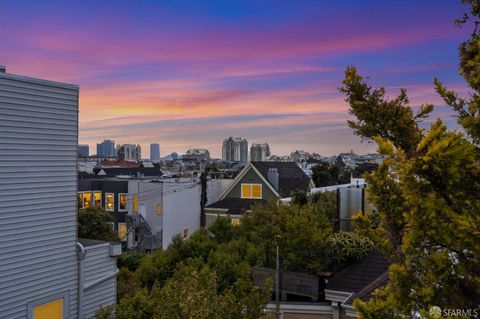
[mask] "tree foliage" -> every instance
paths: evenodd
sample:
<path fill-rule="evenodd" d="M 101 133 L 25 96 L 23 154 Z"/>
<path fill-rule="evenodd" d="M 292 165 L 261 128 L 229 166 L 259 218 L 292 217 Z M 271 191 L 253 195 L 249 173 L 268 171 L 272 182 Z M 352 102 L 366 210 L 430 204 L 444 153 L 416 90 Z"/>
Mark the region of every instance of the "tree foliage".
<path fill-rule="evenodd" d="M 79 210 L 78 217 L 78 237 L 83 238 L 103 240 L 112 241 L 116 239 L 116 236 L 110 223 L 114 222 L 111 214 L 104 211 L 104 209 L 98 206 L 92 206 L 87 208 Z"/>
<path fill-rule="evenodd" d="M 321 187 L 335 185 L 350 183 L 351 171 L 345 168 L 345 164 L 341 165 L 337 163 L 331 164 L 324 162 L 319 163 L 319 164 L 312 167 L 312 179 L 314 182 L 316 187 Z"/>
<path fill-rule="evenodd" d="M 327 238 L 333 233 L 332 210 L 337 211 L 333 203 L 337 201 L 335 194 L 325 193 L 307 197 L 307 203 L 287 205 L 272 204 L 255 206 L 250 213 L 244 215 L 240 225 L 232 225 L 230 217 L 218 217 L 209 227 L 208 231 L 201 229 L 192 234 L 187 240 L 177 235 L 167 249 L 156 252 L 152 255 L 139 256 L 135 254 L 122 257 L 119 263 L 121 267 L 118 279 L 118 305 L 116 309 L 116 318 L 258 318 L 263 317 L 263 310 L 270 299 L 271 283 L 267 283 L 265 290 L 255 288 L 252 279 L 252 268 L 256 266 L 275 267 L 276 245 L 280 246 L 282 269 L 286 270 L 316 273 L 332 266 L 326 253 Z"/>
<path fill-rule="evenodd" d="M 354 131 L 365 140 L 376 141 L 379 146 L 379 152 L 386 157 L 379 169 L 368 176 L 371 199 L 375 205 L 377 222 L 371 221 L 372 216 L 360 215 L 356 217 L 361 232 L 368 235 L 385 251 L 392 261 L 389 285 L 377 291 L 373 299 L 367 303 L 357 300 L 355 306 L 363 318 L 379 318 L 408 317 L 413 313 L 429 316 L 428 311 L 432 305 L 442 308 L 476 308 L 480 302 L 480 201 L 480 150 L 478 146 L 480 139 L 480 54 L 479 30 L 475 28 L 471 38 L 460 46 L 460 71 L 473 91 L 469 98 L 460 98 L 456 93 L 445 88 L 439 80 L 435 80 L 437 91 L 444 100 L 457 114 L 457 119 L 464 131 L 451 131 L 439 120 L 435 121 L 427 131 L 420 128 L 419 121 L 428 117 L 433 107 L 427 104 L 414 114 L 404 89 L 393 99 L 386 99 L 384 88 L 372 89 L 353 67 L 348 67 L 345 74 L 344 85 L 341 89 L 356 120 L 348 122 Z M 462 1 L 470 6 L 471 12 L 467 17 L 478 26 L 480 15 L 480 5 L 478 1 Z"/>

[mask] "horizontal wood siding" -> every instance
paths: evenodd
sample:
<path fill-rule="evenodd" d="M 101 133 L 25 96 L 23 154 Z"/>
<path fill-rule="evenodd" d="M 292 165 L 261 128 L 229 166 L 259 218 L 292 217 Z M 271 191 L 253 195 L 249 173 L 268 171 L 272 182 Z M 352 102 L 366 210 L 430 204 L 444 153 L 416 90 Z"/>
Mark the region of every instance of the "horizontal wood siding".
<path fill-rule="evenodd" d="M 116 258 L 109 256 L 109 245 L 100 245 L 96 246 L 91 246 L 86 248 L 87 253 L 84 262 L 84 285 L 87 285 L 92 282 L 115 272 L 117 268 L 116 265 Z M 84 314 L 85 318 L 91 318 L 95 317 L 95 313 L 102 307 L 106 307 L 115 304 L 116 300 L 116 276 L 115 276 L 85 290 L 84 297 Z"/>
<path fill-rule="evenodd" d="M 70 85 L 0 73 L 0 318 L 27 318 L 27 303 L 45 297 L 62 292 L 69 292 L 69 319 L 76 318 L 77 309 L 78 269 L 76 251 L 77 232 L 76 173 L 78 135 L 78 87 Z"/>

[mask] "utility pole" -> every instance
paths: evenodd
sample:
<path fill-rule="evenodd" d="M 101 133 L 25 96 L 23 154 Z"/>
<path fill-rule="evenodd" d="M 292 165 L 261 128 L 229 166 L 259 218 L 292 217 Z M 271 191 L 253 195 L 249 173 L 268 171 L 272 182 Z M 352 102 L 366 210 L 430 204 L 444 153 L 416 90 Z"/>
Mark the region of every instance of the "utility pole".
<path fill-rule="evenodd" d="M 275 294 L 276 300 L 276 319 L 280 319 L 280 270 L 279 251 L 279 244 L 278 242 L 279 236 L 277 236 L 276 249 L 276 281 L 275 285 L 276 289 L 276 296 Z"/>

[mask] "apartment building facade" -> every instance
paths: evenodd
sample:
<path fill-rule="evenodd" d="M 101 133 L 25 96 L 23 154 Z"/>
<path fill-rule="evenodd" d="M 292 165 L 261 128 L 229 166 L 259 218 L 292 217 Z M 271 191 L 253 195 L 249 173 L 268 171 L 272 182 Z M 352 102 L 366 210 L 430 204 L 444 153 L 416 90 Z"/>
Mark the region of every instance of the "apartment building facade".
<path fill-rule="evenodd" d="M 250 149 L 250 160 L 251 162 L 255 162 L 266 161 L 267 159 L 271 155 L 270 150 L 268 143 L 252 143 Z"/>
<path fill-rule="evenodd" d="M 225 139 L 222 146 L 222 160 L 229 162 L 235 162 L 246 163 L 248 159 L 248 142 L 246 139 L 239 137 L 230 137 Z"/>

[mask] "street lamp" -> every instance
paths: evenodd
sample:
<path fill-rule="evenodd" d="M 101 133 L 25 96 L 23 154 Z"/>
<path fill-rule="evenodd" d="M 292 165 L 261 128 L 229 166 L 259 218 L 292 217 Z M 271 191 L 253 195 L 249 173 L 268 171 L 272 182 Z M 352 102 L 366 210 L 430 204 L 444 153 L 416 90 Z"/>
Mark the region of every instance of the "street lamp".
<path fill-rule="evenodd" d="M 279 250 L 279 239 L 281 238 L 280 234 L 275 236 L 276 240 L 276 281 L 275 285 L 276 289 L 275 295 L 276 301 L 276 319 L 280 319 L 280 271 Z"/>

